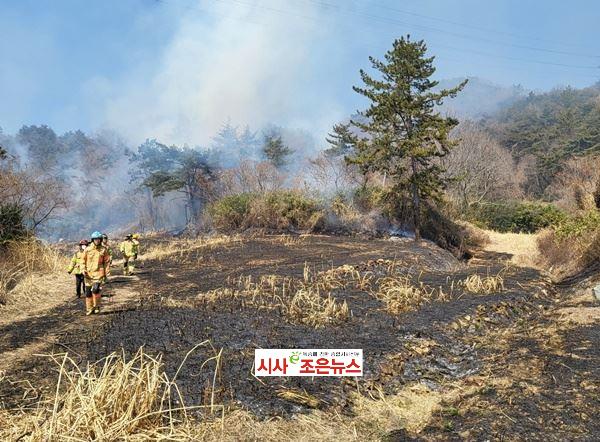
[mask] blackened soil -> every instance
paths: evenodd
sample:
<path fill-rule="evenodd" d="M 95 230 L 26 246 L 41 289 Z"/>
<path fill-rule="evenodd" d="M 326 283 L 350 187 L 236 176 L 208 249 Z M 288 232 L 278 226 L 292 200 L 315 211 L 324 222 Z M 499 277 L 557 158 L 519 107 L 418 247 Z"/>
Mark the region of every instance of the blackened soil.
<path fill-rule="evenodd" d="M 447 253 L 429 244 L 416 245 L 411 242 L 346 237 L 308 236 L 286 245 L 279 237 L 252 238 L 222 246 L 201 248 L 166 259 L 144 261 L 140 280 L 130 284 L 137 296 L 128 308 L 98 317 L 81 318 L 78 307 L 67 303 L 45 316 L 15 323 L 0 330 L 0 354 L 41 339 L 59 342 L 47 350 L 68 351 L 82 364 L 99 359 L 117 350 L 132 354 L 142 345 L 148 354 L 161 355 L 168 374 L 172 377 L 191 348 L 204 341 L 210 341 L 191 352 L 176 379 L 187 405 L 208 403 L 216 361 L 204 362 L 222 350 L 215 390 L 217 403 L 238 404 L 264 417 L 309 411 L 305 406 L 279 398 L 278 390 L 292 388 L 303 390 L 319 399 L 321 408 L 349 413 L 350 392 L 381 389 L 390 394 L 409 383 L 422 382 L 440 392 L 452 385 L 463 385 L 466 392 L 449 402 L 418 438 L 426 440 L 547 439 L 552 440 L 595 439 L 600 433 L 595 415 L 598 409 L 598 325 L 564 328 L 547 337 L 543 328 L 551 325 L 551 314 L 566 296 L 554 290 L 533 269 L 505 269 L 505 256 L 480 252 L 470 264 L 460 263 Z M 386 312 L 383 305 L 363 290 L 336 290 L 332 295 L 347 302 L 353 314 L 349 321 L 340 325 L 317 328 L 290 323 L 279 311 L 228 303 L 194 304 L 201 293 L 227 285 L 228 277 L 275 274 L 302 278 L 305 263 L 320 271 L 344 264 L 360 265 L 372 259 L 394 259 L 429 287 L 442 287 L 450 300 L 425 304 L 415 311 L 395 316 Z M 314 378 L 256 378 L 251 374 L 255 348 L 363 348 L 365 357 L 364 379 Z M 28 379 L 41 390 L 28 394 L 28 385 L 0 383 L 0 395 L 5 406 L 19 405 L 25 392 L 29 397 L 51 391 L 57 369 L 43 358 L 33 357 L 16 362 L 7 372 L 11 379 Z M 488 296 L 464 293 L 451 283 L 472 274 L 493 275 L 503 271 L 506 290 Z M 175 308 L 162 301 L 167 298 L 183 301 Z M 407 436 L 401 432 L 391 432 L 390 439 Z M 503 377 L 511 377 L 511 382 L 496 382 Z M 545 345 L 550 340 L 561 348 Z"/>

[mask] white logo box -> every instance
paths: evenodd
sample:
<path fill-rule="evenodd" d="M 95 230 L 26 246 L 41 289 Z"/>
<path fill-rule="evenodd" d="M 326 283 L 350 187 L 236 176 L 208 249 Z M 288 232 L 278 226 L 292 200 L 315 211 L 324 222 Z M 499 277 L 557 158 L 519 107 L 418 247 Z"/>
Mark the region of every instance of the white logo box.
<path fill-rule="evenodd" d="M 363 353 L 362 349 L 255 349 L 254 375 L 258 377 L 266 376 L 363 376 Z"/>

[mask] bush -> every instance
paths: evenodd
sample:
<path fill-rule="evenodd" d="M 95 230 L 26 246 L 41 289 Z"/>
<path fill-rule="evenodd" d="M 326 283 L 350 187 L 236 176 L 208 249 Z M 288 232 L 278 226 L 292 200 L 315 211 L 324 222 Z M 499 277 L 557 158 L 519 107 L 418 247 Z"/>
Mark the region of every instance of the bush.
<path fill-rule="evenodd" d="M 485 233 L 472 226 L 467 223 L 457 223 L 437 208 L 427 203 L 423 209 L 421 231 L 423 238 L 432 241 L 442 248 L 449 251 L 459 258 L 471 258 L 470 248 L 483 246 L 489 239 Z"/>
<path fill-rule="evenodd" d="M 562 276 L 579 272 L 600 261 L 600 213 L 594 209 L 566 219 L 559 225 L 552 229 L 548 229 L 540 234 L 537 240 L 541 264 L 557 275 Z"/>
<path fill-rule="evenodd" d="M 24 222 L 24 217 L 22 209 L 19 205 L 13 204 L 0 205 L 0 246 L 10 241 L 16 240 L 26 236 L 27 232 Z"/>
<path fill-rule="evenodd" d="M 525 233 L 533 233 L 547 227 L 557 226 L 567 218 L 566 214 L 556 207 L 550 204 L 527 202 L 510 202 L 506 203 L 488 203 L 480 204 L 473 208 L 471 212 L 468 216 L 473 223 L 481 227 L 502 232 Z"/>
<path fill-rule="evenodd" d="M 242 193 L 233 195 L 227 196 L 211 204 L 208 208 L 208 213 L 215 228 L 219 230 L 233 230 L 241 228 L 245 221 L 250 210 L 250 203 L 257 196 L 249 193 Z"/>
<path fill-rule="evenodd" d="M 293 229 L 307 229 L 320 228 L 322 224 L 321 210 L 318 202 L 298 191 L 274 191 L 261 194 L 251 193 L 228 196 L 208 206 L 208 213 L 214 227 L 218 230 L 233 230 L 243 228 L 265 228 L 279 231 Z"/>
<path fill-rule="evenodd" d="M 591 210 L 575 216 L 567 218 L 559 225 L 554 229 L 557 239 L 562 240 L 564 239 L 575 238 L 586 236 L 600 229 L 600 212 L 596 210 Z"/>
<path fill-rule="evenodd" d="M 381 208 L 384 203 L 385 195 L 385 189 L 378 186 L 361 186 L 356 189 L 353 196 L 353 201 L 359 210 L 366 212 Z"/>

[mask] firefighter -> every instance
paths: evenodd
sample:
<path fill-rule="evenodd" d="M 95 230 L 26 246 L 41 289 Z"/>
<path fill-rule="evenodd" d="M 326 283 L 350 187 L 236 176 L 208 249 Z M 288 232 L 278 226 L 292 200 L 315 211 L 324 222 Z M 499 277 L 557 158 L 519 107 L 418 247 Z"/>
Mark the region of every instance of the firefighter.
<path fill-rule="evenodd" d="M 134 253 L 134 258 L 137 262 L 138 256 L 138 255 L 140 252 L 140 243 L 139 238 L 140 240 L 140 234 L 136 233 L 135 232 L 132 236 L 132 241 L 133 241 L 135 246 Z"/>
<path fill-rule="evenodd" d="M 85 278 L 86 308 L 86 315 L 95 314 L 100 312 L 101 288 L 102 284 L 110 274 L 110 257 L 106 248 L 102 243 L 103 238 L 100 232 L 96 231 L 91 234 L 92 243 L 84 250 L 82 261 L 82 270 Z"/>
<path fill-rule="evenodd" d="M 137 249 L 136 245 L 133 240 L 132 234 L 125 235 L 125 240 L 120 243 L 119 249 L 123 256 L 123 274 L 126 276 L 132 275 L 135 267 L 135 260 L 137 256 Z"/>
<path fill-rule="evenodd" d="M 107 235 L 103 233 L 102 236 L 103 240 L 102 241 L 103 246 L 106 248 L 110 257 L 110 263 L 109 263 L 112 267 L 113 255 L 113 251 L 111 247 L 109 245 L 109 239 Z"/>
<path fill-rule="evenodd" d="M 74 274 L 76 278 L 76 294 L 77 298 L 81 298 L 82 294 L 85 293 L 85 284 L 82 266 L 83 253 L 89 243 L 86 239 L 82 239 L 79 243 L 77 251 L 73 255 L 69 266 L 67 270 L 68 274 Z"/>

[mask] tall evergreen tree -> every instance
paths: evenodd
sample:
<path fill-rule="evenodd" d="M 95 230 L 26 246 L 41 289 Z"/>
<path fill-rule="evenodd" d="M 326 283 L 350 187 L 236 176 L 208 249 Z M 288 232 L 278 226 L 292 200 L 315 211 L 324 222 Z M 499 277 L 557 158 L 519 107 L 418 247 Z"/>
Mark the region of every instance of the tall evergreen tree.
<path fill-rule="evenodd" d="M 341 123 L 333 125 L 333 131 L 326 136 L 326 142 L 331 146 L 324 151 L 325 155 L 332 157 L 344 156 L 350 154 L 354 147 L 354 137 L 350 129 L 351 125 L 349 122 L 345 124 Z"/>
<path fill-rule="evenodd" d="M 387 175 L 392 183 L 392 193 L 398 200 L 410 194 L 416 240 L 420 239 L 422 200 L 436 200 L 445 186 L 443 170 L 436 159 L 445 155 L 455 143 L 449 139 L 449 131 L 459 123 L 454 118 L 442 117 L 433 107 L 442 103 L 444 98 L 455 96 L 465 85 L 466 81 L 452 89 L 435 91 L 438 82 L 429 78 L 434 74 L 433 57 L 426 57 L 427 48 L 423 40 L 414 42 L 407 36 L 394 41 L 392 49 L 385 54 L 385 62 L 369 57 L 373 67 L 381 74 L 379 79 L 374 78 L 364 71 L 359 71 L 365 87 L 354 87 L 355 91 L 371 100 L 369 108 L 359 114 L 363 119 L 352 122 L 363 134 L 356 139 L 356 154 L 349 160 L 359 165 L 364 173 L 377 172 Z"/>
<path fill-rule="evenodd" d="M 257 151 L 260 146 L 260 142 L 261 141 L 257 140 L 256 133 L 251 131 L 249 126 L 247 124 L 244 129 L 239 136 L 240 152 L 240 156 L 243 160 L 251 157 L 255 157 Z"/>
<path fill-rule="evenodd" d="M 221 128 L 217 134 L 212 138 L 212 146 L 220 162 L 230 166 L 236 163 L 240 157 L 240 146 L 237 127 L 232 125 L 229 119 Z"/>
<path fill-rule="evenodd" d="M 292 149 L 285 145 L 280 134 L 276 132 L 266 133 L 264 137 L 264 142 L 262 150 L 265 158 L 272 163 L 275 167 L 280 168 L 287 164 L 287 157 L 293 153 Z"/>

